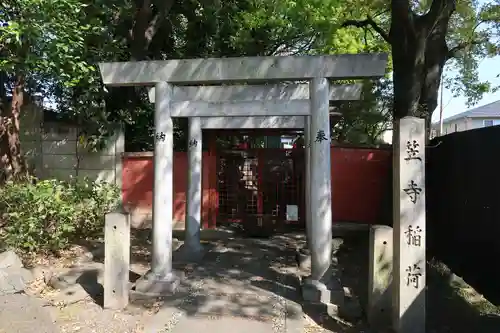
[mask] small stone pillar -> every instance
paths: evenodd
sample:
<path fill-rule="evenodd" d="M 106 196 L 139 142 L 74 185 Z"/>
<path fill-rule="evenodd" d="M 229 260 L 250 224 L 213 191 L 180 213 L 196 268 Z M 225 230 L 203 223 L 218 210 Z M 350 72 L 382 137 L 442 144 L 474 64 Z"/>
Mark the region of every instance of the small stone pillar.
<path fill-rule="evenodd" d="M 173 162 L 174 158 L 173 147 L 173 122 L 170 113 L 172 94 L 172 86 L 166 82 L 156 83 L 155 92 L 155 139 L 154 164 L 153 209 L 153 237 L 151 270 L 142 278 L 137 281 L 135 289 L 139 292 L 154 295 L 168 294 L 174 291 L 179 284 L 179 276 L 173 273 L 172 266 L 173 190 Z"/>
<path fill-rule="evenodd" d="M 425 198 L 425 149 L 426 139 L 425 120 L 413 117 L 406 117 L 395 122 L 393 134 L 394 177 L 393 182 L 393 207 L 394 211 L 393 222 L 394 269 L 393 290 L 393 329 L 399 333 L 425 333 L 425 311 L 426 299 L 425 295 L 426 283 L 426 221 Z"/>
<path fill-rule="evenodd" d="M 370 227 L 369 248 L 369 259 L 368 296 L 367 317 L 371 328 L 378 329 L 386 329 L 391 327 L 392 296 L 391 287 L 393 272 L 393 230 L 391 226 L 378 225 L 374 225 Z"/>
<path fill-rule="evenodd" d="M 185 236 L 185 241 L 181 249 L 184 259 L 189 261 L 193 260 L 195 261 L 201 258 L 203 254 L 203 248 L 200 242 L 200 238 L 202 199 L 202 130 L 200 117 L 189 117 L 188 144 L 188 154 L 187 187 L 188 189 L 186 207 Z"/>
<path fill-rule="evenodd" d="M 113 212 L 105 215 L 105 245 L 104 280 L 104 308 L 118 310 L 125 308 L 129 302 L 129 279 L 130 257 L 130 215 L 125 212 Z"/>
<path fill-rule="evenodd" d="M 311 146 L 310 167 L 310 208 L 312 217 L 310 227 L 311 276 L 304 281 L 302 290 L 304 299 L 311 302 L 331 303 L 331 289 L 332 273 L 330 269 L 332 255 L 331 178 L 329 106 L 329 84 L 326 78 L 313 78 L 310 83 L 310 101 L 311 109 L 310 142 Z"/>

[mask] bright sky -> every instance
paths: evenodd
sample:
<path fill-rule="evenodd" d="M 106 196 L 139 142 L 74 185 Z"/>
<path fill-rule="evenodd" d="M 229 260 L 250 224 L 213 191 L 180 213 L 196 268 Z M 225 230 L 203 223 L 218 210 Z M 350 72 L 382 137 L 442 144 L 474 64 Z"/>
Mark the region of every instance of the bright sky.
<path fill-rule="evenodd" d="M 469 108 L 466 105 L 466 99 L 461 96 L 459 97 L 453 97 L 452 93 L 446 89 L 443 91 L 443 103 L 444 107 L 443 114 L 443 118 L 446 119 L 446 118 L 465 111 L 471 108 L 473 108 L 494 102 L 500 99 L 500 90 L 495 93 L 485 94 L 480 102 Z M 479 70 L 479 76 L 481 81 L 489 81 L 494 86 L 500 86 L 500 78 L 495 77 L 500 74 L 500 56 L 489 59 L 485 59 L 480 63 Z M 439 121 L 439 105 L 433 115 L 433 122 Z M 478 2 L 482 5 L 491 2 L 491 0 L 481 0 Z M 444 73 L 447 76 L 453 76 L 452 70 Z"/>
<path fill-rule="evenodd" d="M 500 86 L 500 78 L 495 77 L 500 74 L 500 57 L 499 56 L 489 59 L 485 59 L 480 63 L 479 70 L 479 76 L 481 81 L 487 81 L 491 82 L 493 86 Z M 445 88 L 443 95 L 443 103 L 444 107 L 443 116 L 444 119 L 451 116 L 465 111 L 469 109 L 466 105 L 466 100 L 463 96 L 454 97 L 450 91 Z M 500 100 L 500 91 L 493 93 L 485 94 L 479 103 L 470 108 L 473 108 L 490 103 L 495 101 Z M 437 122 L 439 119 L 439 105 L 433 115 L 433 122 Z M 453 76 L 453 71 L 449 71 L 444 73 L 448 76 Z"/>

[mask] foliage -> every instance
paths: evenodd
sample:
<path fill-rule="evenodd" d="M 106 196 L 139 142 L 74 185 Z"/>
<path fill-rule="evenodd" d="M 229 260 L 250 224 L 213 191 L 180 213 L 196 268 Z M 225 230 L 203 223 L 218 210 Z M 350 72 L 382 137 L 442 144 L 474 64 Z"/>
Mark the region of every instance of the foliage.
<path fill-rule="evenodd" d="M 1 182 L 10 179 L 24 179 L 28 176 L 19 136 L 21 114 L 25 100 L 25 93 L 33 94 L 40 91 L 45 96 L 53 84 L 69 88 L 78 86 L 82 82 L 87 82 L 91 80 L 94 70 L 94 63 L 88 62 L 84 55 L 87 48 L 86 39 L 90 35 L 99 33 L 101 27 L 92 25 L 85 21 L 87 5 L 78 0 L 0 0 L 0 20 L 8 22 L 0 27 L 0 164 Z"/>
<path fill-rule="evenodd" d="M 496 0 L 487 2 L 483 1 L 469 0 L 457 2 L 457 11 L 451 18 L 447 38 L 448 47 L 453 51 L 448 63 L 449 69 L 457 72 L 457 76 L 449 76 L 445 81 L 446 86 L 451 89 L 455 96 L 462 95 L 466 97 L 468 106 L 470 106 L 476 103 L 482 98 L 483 94 L 496 89 L 489 81 L 479 81 L 478 69 L 480 62 L 485 58 L 499 55 L 498 41 L 498 25 L 500 22 L 500 1 Z"/>
<path fill-rule="evenodd" d="M 380 80 L 374 84 L 368 81 L 364 82 L 361 100 L 347 103 L 343 103 L 338 107 L 336 111 L 341 113 L 343 117 L 332 127 L 332 140 L 337 143 L 344 144 L 354 144 L 373 145 L 382 144 L 382 136 L 384 132 L 392 129 L 392 82 L 389 80 Z"/>
<path fill-rule="evenodd" d="M 303 54 L 325 54 L 371 52 L 391 52 L 394 44 L 387 41 L 401 31 L 393 28 L 394 18 L 399 19 L 407 16 L 392 11 L 395 4 L 410 4 L 408 14 L 414 22 L 428 20 L 431 5 L 456 4 L 444 30 L 448 53 L 444 62 L 458 74 L 452 77 L 448 71 L 446 83 L 456 94 L 465 95 L 471 105 L 493 88 L 488 82 L 480 82 L 477 71 L 480 60 L 498 54 L 499 0 L 488 1 L 466 0 L 462 1 L 438 0 L 415 1 L 409 0 L 230 0 L 226 1 L 168 0 L 161 2 L 145 0 L 132 1 L 128 0 L 111 1 L 0 0 L 0 7 L 4 8 L 0 18 L 12 23 L 0 33 L 0 69 L 12 74 L 15 68 L 22 69 L 28 76 L 30 89 L 43 92 L 46 97 L 56 101 L 59 111 L 72 116 L 87 128 L 86 139 L 97 144 L 108 135 L 116 122 L 126 124 L 128 150 L 152 150 L 154 127 L 152 115 L 154 106 L 148 102 L 146 89 L 134 87 L 103 88 L 96 65 L 98 61 L 158 60 L 181 58 Z M 368 110 L 364 104 L 355 121 L 350 113 L 337 130 L 353 125 L 360 131 L 374 121 L 374 117 L 386 118 L 386 108 L 381 108 L 379 104 L 372 104 L 374 109 Z M 429 88 L 418 101 L 422 109 L 432 109 L 435 103 L 436 79 L 426 76 L 434 70 L 429 67 L 417 76 L 429 83 Z M 177 150 L 185 145 L 186 120 L 175 121 Z M 441 48 L 428 46 L 424 58 L 429 59 L 441 52 Z M 383 105 L 393 93 L 386 90 Z M 430 46 L 434 41 L 429 37 L 426 42 Z M 393 69 L 391 61 L 388 71 Z M 349 21 L 357 24 L 344 24 Z"/>
<path fill-rule="evenodd" d="M 479 81 L 478 66 L 483 58 L 498 55 L 498 44 L 499 0 L 486 3 L 475 0 L 458 1 L 454 0 L 379 0 L 375 1 L 359 0 L 352 0 L 354 9 L 349 18 L 342 26 L 349 29 L 369 31 L 379 36 L 379 41 L 388 44 L 391 49 L 393 69 L 394 91 L 394 102 L 393 113 L 396 118 L 412 115 L 426 118 L 429 126 L 432 113 L 436 109 L 438 92 L 445 63 L 458 74 L 445 73 L 448 78 L 446 82 L 456 95 L 463 95 L 467 98 L 468 106 L 478 102 L 485 93 L 492 90 L 490 83 Z"/>
<path fill-rule="evenodd" d="M 73 240 L 96 236 L 101 234 L 103 230 L 105 213 L 117 207 L 119 191 L 114 185 L 90 181 L 88 179 L 80 180 L 73 179 L 69 182 L 54 180 L 34 180 L 30 183 L 23 183 L 7 182 L 0 190 L 0 210 L 2 214 L 0 223 L 3 227 L 0 233 L 0 239 L 8 246 L 30 251 L 48 250 L 53 251 L 65 248 Z"/>
<path fill-rule="evenodd" d="M 294 1 L 290 0 L 268 1 L 258 0 L 204 1 L 188 0 L 174 3 L 169 11 L 164 14 L 165 20 L 155 21 L 158 5 L 154 4 L 152 13 L 142 13 L 149 18 L 145 29 L 154 29 L 143 55 L 147 59 L 157 59 L 241 56 L 330 53 L 352 53 L 387 50 L 387 45 L 375 43 L 376 37 L 366 37 L 362 31 L 345 31 L 337 29 L 344 19 L 347 7 L 337 0 Z M 86 139 L 97 144 L 110 134 L 110 124 L 120 122 L 126 124 L 127 151 L 152 150 L 154 128 L 153 115 L 154 106 L 149 103 L 145 88 L 104 88 L 95 70 L 92 79 L 73 87 L 58 83 L 53 85 L 50 92 L 57 102 L 60 110 L 83 122 L 87 130 Z M 145 36 L 131 36 L 131 29 L 139 18 L 138 11 L 144 0 L 139 2 L 137 10 L 133 10 L 135 5 L 125 0 L 112 5 L 103 0 L 98 9 L 90 2 L 86 10 L 87 16 L 84 20 L 105 31 L 99 35 L 88 35 L 86 42 L 93 46 L 82 50 L 82 58 L 93 64 L 99 61 L 122 61 L 137 57 L 133 51 L 133 38 L 138 39 Z M 174 122 L 176 151 L 186 146 L 185 134 L 187 122 L 182 118 Z"/>
<path fill-rule="evenodd" d="M 35 91 L 46 86 L 39 84 L 45 79 L 49 84 L 56 80 L 67 87 L 74 87 L 83 82 L 92 81 L 91 73 L 95 70 L 94 63 L 88 62 L 85 58 L 86 40 L 92 35 L 97 34 L 102 30 L 101 26 L 92 25 L 85 21 L 87 5 L 77 0 L 67 0 L 63 1 L 55 0 L 0 0 L 1 19 L 10 23 L 0 29 L 0 71 L 8 74 L 10 79 L 15 75 L 21 74 L 25 75 L 29 85 Z"/>

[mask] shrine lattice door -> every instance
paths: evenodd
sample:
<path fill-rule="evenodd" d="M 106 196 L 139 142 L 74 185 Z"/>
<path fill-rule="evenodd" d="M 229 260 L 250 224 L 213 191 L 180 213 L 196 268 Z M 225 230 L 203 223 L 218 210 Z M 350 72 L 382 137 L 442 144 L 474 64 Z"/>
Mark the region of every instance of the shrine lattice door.
<path fill-rule="evenodd" d="M 285 223 L 300 225 L 304 225 L 304 197 L 303 192 L 304 176 L 304 158 L 303 149 L 256 148 L 252 149 L 244 149 L 225 150 L 218 153 L 217 171 L 218 185 L 218 214 L 217 221 L 221 224 L 243 221 L 247 217 L 268 215 L 273 216 Z"/>

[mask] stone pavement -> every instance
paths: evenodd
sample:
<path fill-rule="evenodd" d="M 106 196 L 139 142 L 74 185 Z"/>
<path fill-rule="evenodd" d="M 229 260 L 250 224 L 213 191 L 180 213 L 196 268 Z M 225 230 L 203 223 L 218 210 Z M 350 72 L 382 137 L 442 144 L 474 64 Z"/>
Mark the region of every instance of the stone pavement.
<path fill-rule="evenodd" d="M 39 299 L 31 297 L 23 293 L 27 283 L 33 281 L 33 274 L 28 269 L 24 268 L 20 258 L 12 251 L 0 252 L 0 333 L 31 333 L 35 328 L 38 333 L 55 333 L 59 332 L 49 311 L 45 306 L 45 302 Z"/>
<path fill-rule="evenodd" d="M 204 257 L 202 265 L 189 265 L 186 270 L 187 276 L 176 296 L 164 299 L 161 308 L 144 324 L 144 332 L 168 332 L 177 333 L 203 329 L 208 332 L 230 332 L 236 329 L 240 332 L 264 333 L 281 332 L 299 333 L 303 331 L 303 313 L 298 303 L 300 295 L 299 280 L 295 271 L 295 248 L 287 243 L 290 239 L 286 237 L 275 237 L 265 240 L 236 238 L 219 244 Z"/>
<path fill-rule="evenodd" d="M 201 264 L 173 263 L 179 269 L 183 269 L 187 275 L 179 291 L 174 296 L 145 301 L 136 296 L 125 311 L 103 310 L 99 305 L 102 301 L 102 264 L 98 262 L 82 263 L 78 266 L 54 273 L 58 291 L 42 299 L 22 294 L 13 294 L 0 297 L 0 333 L 32 333 L 35 327 L 38 333 L 61 333 L 68 332 L 91 333 L 155 333 L 201 331 L 222 333 L 235 331 L 257 333 L 296 333 L 303 332 L 304 320 L 301 307 L 298 303 L 300 299 L 299 281 L 295 261 L 295 247 L 291 238 L 277 236 L 267 240 L 234 238 L 212 243 L 213 247 L 206 255 Z"/>
<path fill-rule="evenodd" d="M 57 327 L 53 319 L 49 310 L 45 307 L 45 303 L 42 301 L 24 294 L 11 294 L 0 296 L 0 333 L 59 333 L 60 331 Z"/>

